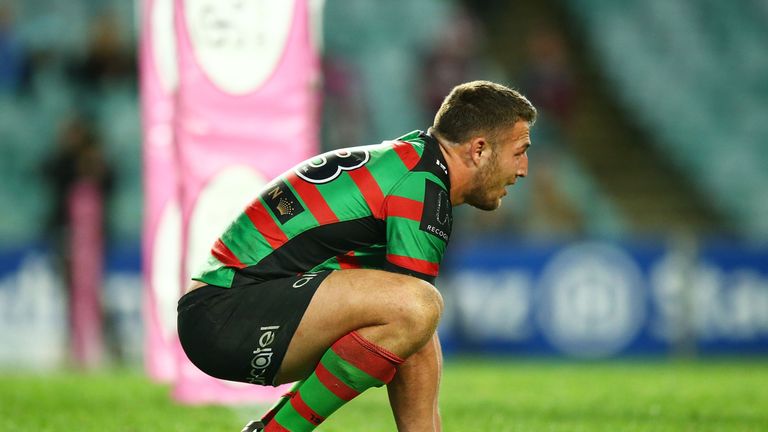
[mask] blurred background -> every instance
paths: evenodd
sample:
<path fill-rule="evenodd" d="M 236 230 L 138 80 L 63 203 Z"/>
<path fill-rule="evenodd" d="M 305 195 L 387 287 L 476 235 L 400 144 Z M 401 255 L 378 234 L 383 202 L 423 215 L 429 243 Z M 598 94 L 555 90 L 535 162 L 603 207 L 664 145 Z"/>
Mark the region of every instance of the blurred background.
<path fill-rule="evenodd" d="M 439 285 L 448 306 L 440 331 L 447 351 L 599 358 L 640 355 L 768 354 L 768 1 L 725 2 L 717 0 L 538 0 L 534 1 L 468 0 L 326 0 L 323 13 L 322 148 L 327 149 L 375 143 L 429 126 L 436 108 L 454 84 L 484 78 L 517 88 L 530 98 L 541 114 L 533 130 L 529 177 L 514 187 L 500 211 L 489 213 L 458 206 L 453 236 Z M 0 5 L 0 275 L 0 366 L 55 368 L 68 362 L 67 269 L 71 257 L 62 239 L 71 231 L 64 196 L 84 178 L 96 185 L 95 198 L 104 208 L 104 256 L 102 295 L 106 359 L 111 362 L 140 366 L 143 346 L 140 253 L 142 221 L 142 162 L 137 67 L 137 21 L 134 3 L 115 0 L 1 0 Z"/>

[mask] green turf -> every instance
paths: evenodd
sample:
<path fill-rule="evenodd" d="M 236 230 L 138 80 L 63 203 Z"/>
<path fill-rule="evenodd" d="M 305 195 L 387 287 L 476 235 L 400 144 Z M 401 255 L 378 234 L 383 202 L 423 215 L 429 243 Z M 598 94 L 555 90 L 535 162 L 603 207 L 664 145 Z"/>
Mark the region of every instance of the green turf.
<path fill-rule="evenodd" d="M 481 360 L 452 361 L 446 365 L 441 401 L 445 431 L 612 431 L 768 431 L 768 363 L 764 359 L 748 361 L 578 363 L 535 362 L 508 362 Z M 0 374 L 0 431 L 78 431 L 131 431 L 236 432 L 257 408 L 189 407 L 179 406 L 169 400 L 167 386 L 152 384 L 138 373 L 116 372 L 86 375 L 61 373 L 40 376 Z M 383 389 L 375 389 L 346 405 L 318 430 L 328 432 L 371 431 L 395 431 Z"/>

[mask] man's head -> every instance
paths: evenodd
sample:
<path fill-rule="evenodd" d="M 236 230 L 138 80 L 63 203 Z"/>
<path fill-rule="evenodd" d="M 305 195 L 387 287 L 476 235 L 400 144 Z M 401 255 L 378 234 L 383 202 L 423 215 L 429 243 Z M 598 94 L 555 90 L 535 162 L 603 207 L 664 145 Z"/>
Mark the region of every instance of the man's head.
<path fill-rule="evenodd" d="M 456 153 L 465 184 L 455 204 L 463 202 L 484 210 L 492 210 L 499 207 L 501 198 L 506 194 L 505 187 L 515 183 L 517 178 L 526 176 L 528 168 L 527 149 L 530 145 L 530 129 L 536 118 L 536 110 L 530 102 L 518 92 L 501 85 L 486 81 L 474 81 L 456 86 L 446 98 L 437 113 L 430 132 L 443 142 L 447 142 L 452 148 L 452 152 Z"/>

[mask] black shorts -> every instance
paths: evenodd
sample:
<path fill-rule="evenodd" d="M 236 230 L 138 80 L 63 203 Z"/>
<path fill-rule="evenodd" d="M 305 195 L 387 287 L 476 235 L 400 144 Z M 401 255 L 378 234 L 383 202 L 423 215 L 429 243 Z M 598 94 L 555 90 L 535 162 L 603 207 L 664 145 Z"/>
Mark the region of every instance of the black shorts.
<path fill-rule="evenodd" d="M 210 285 L 201 287 L 182 296 L 178 304 L 178 332 L 181 344 L 190 361 L 208 375 L 222 379 L 262 385 L 275 385 L 274 381 L 290 342 L 318 286 L 331 272 L 323 271 L 316 273 L 307 273 L 292 277 L 225 288 Z"/>

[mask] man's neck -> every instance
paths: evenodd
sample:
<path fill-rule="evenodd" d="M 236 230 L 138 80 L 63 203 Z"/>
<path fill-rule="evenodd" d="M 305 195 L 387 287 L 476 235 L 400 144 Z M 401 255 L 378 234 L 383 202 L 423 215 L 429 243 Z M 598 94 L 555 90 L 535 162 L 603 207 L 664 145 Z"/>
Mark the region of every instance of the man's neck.
<path fill-rule="evenodd" d="M 460 153 L 463 146 L 449 142 L 433 132 L 432 136 L 438 141 L 440 149 L 447 164 L 450 182 L 450 198 L 453 206 L 463 205 L 465 193 L 469 186 L 470 173 L 468 171 Z"/>

